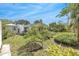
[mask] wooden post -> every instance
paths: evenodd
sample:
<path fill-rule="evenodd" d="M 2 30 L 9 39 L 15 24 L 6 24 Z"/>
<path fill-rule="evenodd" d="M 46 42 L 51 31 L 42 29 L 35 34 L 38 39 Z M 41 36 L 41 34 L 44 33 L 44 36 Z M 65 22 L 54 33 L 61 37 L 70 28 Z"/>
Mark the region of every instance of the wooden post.
<path fill-rule="evenodd" d="M 1 20 L 0 22 L 0 49 L 2 45 L 2 31 Z"/>

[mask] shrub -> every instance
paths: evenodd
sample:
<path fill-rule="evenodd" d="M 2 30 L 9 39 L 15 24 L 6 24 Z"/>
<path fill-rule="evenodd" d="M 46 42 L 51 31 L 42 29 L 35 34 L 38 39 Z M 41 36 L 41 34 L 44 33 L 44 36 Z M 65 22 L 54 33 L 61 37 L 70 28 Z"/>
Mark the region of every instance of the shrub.
<path fill-rule="evenodd" d="M 3 31 L 2 36 L 3 40 L 8 38 L 12 36 L 15 36 L 15 32 L 10 31 L 8 28 L 1 30 Z"/>
<path fill-rule="evenodd" d="M 26 38 L 25 40 L 22 36 L 16 35 L 17 36 L 10 37 L 3 41 L 3 44 L 10 44 L 11 48 L 11 54 L 15 56 L 16 56 L 19 51 L 16 50 L 20 49 L 18 48 L 24 45 L 25 43 L 26 45 Z"/>
<path fill-rule="evenodd" d="M 26 44 L 27 48 L 27 52 L 28 50 L 30 52 L 39 50 L 43 48 L 42 45 L 42 43 L 36 41 L 32 41 Z"/>
<path fill-rule="evenodd" d="M 51 38 L 51 34 L 50 33 L 47 29 L 43 29 L 40 31 L 39 32 L 38 27 L 31 27 L 33 28 L 29 29 L 27 33 L 26 32 L 26 36 L 25 34 L 24 37 L 25 39 L 30 38 L 32 38 L 32 40 L 37 38 L 38 39 L 42 40 L 46 40 Z"/>
<path fill-rule="evenodd" d="M 77 51 L 71 48 L 62 48 L 61 46 L 57 45 L 50 45 L 48 49 L 45 50 L 47 55 L 50 56 L 79 56 L 79 52 L 78 54 Z"/>
<path fill-rule="evenodd" d="M 75 39 L 74 33 L 70 33 L 64 32 L 65 33 L 60 33 L 53 36 L 55 41 L 58 42 L 65 44 L 72 45 L 74 46 L 77 42 Z"/>
<path fill-rule="evenodd" d="M 19 51 L 26 50 L 25 52 L 28 53 L 26 52 L 31 52 L 39 50 L 43 48 L 42 43 L 37 41 L 31 41 L 29 42 L 21 47 L 20 46 Z"/>
<path fill-rule="evenodd" d="M 57 32 L 61 32 L 66 31 L 66 28 L 64 24 L 62 23 L 57 23 L 53 22 L 55 23 L 50 23 L 49 26 L 49 30 L 52 31 Z"/>
<path fill-rule="evenodd" d="M 15 32 L 10 30 L 7 25 L 7 24 L 12 23 L 14 22 L 4 19 L 3 21 L 2 19 L 2 38 L 3 40 L 8 38 L 9 37 L 16 35 L 15 34 Z"/>

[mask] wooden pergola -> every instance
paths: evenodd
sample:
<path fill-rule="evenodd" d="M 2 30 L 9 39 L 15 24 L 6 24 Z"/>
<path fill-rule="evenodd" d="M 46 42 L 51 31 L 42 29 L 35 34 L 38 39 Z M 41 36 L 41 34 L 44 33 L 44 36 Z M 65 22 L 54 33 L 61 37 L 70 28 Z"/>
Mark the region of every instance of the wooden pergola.
<path fill-rule="evenodd" d="M 1 20 L 0 22 L 0 49 L 2 45 L 2 31 Z"/>

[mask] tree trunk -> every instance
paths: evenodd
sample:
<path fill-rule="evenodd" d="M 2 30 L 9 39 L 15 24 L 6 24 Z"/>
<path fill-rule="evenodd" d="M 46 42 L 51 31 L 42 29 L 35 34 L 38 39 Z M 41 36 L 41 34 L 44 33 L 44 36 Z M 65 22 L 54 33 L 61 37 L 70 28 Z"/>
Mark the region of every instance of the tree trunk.
<path fill-rule="evenodd" d="M 79 16 L 77 16 L 75 26 L 76 24 L 76 39 L 78 42 L 79 44 Z"/>
<path fill-rule="evenodd" d="M 77 24 L 76 35 L 76 39 L 78 42 L 79 44 L 79 26 Z"/>

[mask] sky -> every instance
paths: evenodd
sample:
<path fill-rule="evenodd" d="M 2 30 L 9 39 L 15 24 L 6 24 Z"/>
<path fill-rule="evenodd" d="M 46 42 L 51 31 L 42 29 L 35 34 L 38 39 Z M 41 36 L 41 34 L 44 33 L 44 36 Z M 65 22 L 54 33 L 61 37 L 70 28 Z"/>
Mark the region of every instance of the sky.
<path fill-rule="evenodd" d="M 63 3 L 59 4 L 61 3 L 12 3 L 14 4 L 10 3 L 3 3 L 1 4 L 0 5 L 0 19 L 7 19 L 15 21 L 16 20 L 24 19 L 30 21 L 32 23 L 36 20 L 42 19 L 45 24 L 48 24 L 54 22 L 62 21 L 63 22 L 67 22 L 67 16 L 61 17 L 63 18 L 58 18 L 56 17 L 63 8 L 66 7 L 67 4 Z"/>

